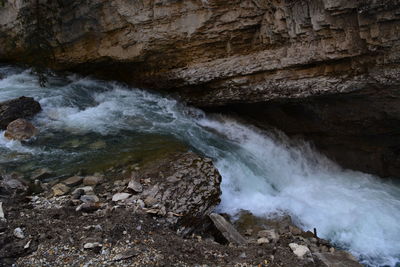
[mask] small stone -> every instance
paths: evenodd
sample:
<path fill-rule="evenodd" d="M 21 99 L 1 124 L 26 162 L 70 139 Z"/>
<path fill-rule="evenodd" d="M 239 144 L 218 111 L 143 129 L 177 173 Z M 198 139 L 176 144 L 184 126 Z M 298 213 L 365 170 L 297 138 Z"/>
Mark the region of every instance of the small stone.
<path fill-rule="evenodd" d="M 247 258 L 247 256 L 245 252 L 242 253 L 238 256 L 243 259 Z"/>
<path fill-rule="evenodd" d="M 0 203 L 0 221 L 6 221 L 5 216 L 2 205 L 4 204 L 1 202 Z"/>
<path fill-rule="evenodd" d="M 55 185 L 52 188 L 53 196 L 60 196 L 64 195 L 70 191 L 70 188 L 67 186 L 61 183 L 59 183 Z"/>
<path fill-rule="evenodd" d="M 80 211 L 84 212 L 89 213 L 93 212 L 101 208 L 101 204 L 98 202 L 94 202 L 96 203 L 84 203 L 80 205 L 76 208 L 76 211 Z"/>
<path fill-rule="evenodd" d="M 310 251 L 308 247 L 303 245 L 301 245 L 294 243 L 290 243 L 289 246 L 295 255 L 299 257 L 299 258 L 303 258 L 303 256 L 309 253 L 310 253 Z"/>
<path fill-rule="evenodd" d="M 128 188 L 132 190 L 137 193 L 141 193 L 143 191 L 143 187 L 140 183 L 135 181 L 136 180 L 131 180 L 128 185 Z"/>
<path fill-rule="evenodd" d="M 262 237 L 263 238 L 259 238 L 257 241 L 257 243 L 261 245 L 264 244 L 268 244 L 269 242 L 268 238 Z"/>
<path fill-rule="evenodd" d="M 64 183 L 64 184 L 70 187 L 76 186 L 82 183 L 83 178 L 79 176 L 73 176 L 69 178 L 68 178 L 62 182 Z"/>
<path fill-rule="evenodd" d="M 253 229 L 247 229 L 244 233 L 245 236 L 251 236 L 253 233 Z"/>
<path fill-rule="evenodd" d="M 89 195 L 94 194 L 94 191 L 92 186 L 87 186 L 83 187 L 77 188 L 72 192 L 72 195 L 78 194 L 76 193 L 80 190 L 83 190 L 84 192 L 84 194 Z"/>
<path fill-rule="evenodd" d="M 74 190 L 72 194 L 71 194 L 73 199 L 78 200 L 76 199 L 80 199 L 81 196 L 85 194 L 85 191 L 82 189 L 76 189 L 78 190 Z"/>
<path fill-rule="evenodd" d="M 13 233 L 15 237 L 19 238 L 20 239 L 24 239 L 25 237 L 25 236 L 22 229 L 18 227 L 19 228 L 15 228 Z"/>
<path fill-rule="evenodd" d="M 101 183 L 103 179 L 101 176 L 88 176 L 83 179 L 83 184 L 87 186 L 94 186 Z"/>
<path fill-rule="evenodd" d="M 85 203 L 90 203 L 99 202 L 99 198 L 95 195 L 82 195 L 80 198 L 81 201 Z"/>
<path fill-rule="evenodd" d="M 95 242 L 91 243 L 85 243 L 84 245 L 84 249 L 92 249 L 97 248 L 103 246 L 98 242 Z"/>
<path fill-rule="evenodd" d="M 129 249 L 127 249 L 127 250 L 115 256 L 113 260 L 116 261 L 124 260 L 127 259 L 137 256 L 139 254 L 137 250 L 133 248 Z"/>
<path fill-rule="evenodd" d="M 52 171 L 46 168 L 40 168 L 42 169 L 35 170 L 32 175 L 31 178 L 31 180 L 42 180 L 48 178 L 49 178 L 53 175 Z"/>
<path fill-rule="evenodd" d="M 275 230 L 271 229 L 273 230 L 263 230 L 258 232 L 257 235 L 260 238 L 264 237 L 270 239 L 268 240 L 277 241 L 279 239 L 279 235 L 275 232 Z"/>
<path fill-rule="evenodd" d="M 32 240 L 30 240 L 24 245 L 24 249 L 28 249 L 30 246 Z"/>
<path fill-rule="evenodd" d="M 152 205 L 156 204 L 157 200 L 153 197 L 151 196 L 149 196 L 145 198 L 144 203 L 147 207 L 154 206 Z"/>
<path fill-rule="evenodd" d="M 294 236 L 301 235 L 303 231 L 302 230 L 298 228 L 293 226 L 289 226 L 289 230 Z"/>
<path fill-rule="evenodd" d="M 335 252 L 335 248 L 333 247 L 332 246 L 329 250 L 330 253 L 334 253 Z"/>
<path fill-rule="evenodd" d="M 132 195 L 128 193 L 117 193 L 113 195 L 112 200 L 113 201 L 115 202 L 127 199 L 128 198 Z"/>

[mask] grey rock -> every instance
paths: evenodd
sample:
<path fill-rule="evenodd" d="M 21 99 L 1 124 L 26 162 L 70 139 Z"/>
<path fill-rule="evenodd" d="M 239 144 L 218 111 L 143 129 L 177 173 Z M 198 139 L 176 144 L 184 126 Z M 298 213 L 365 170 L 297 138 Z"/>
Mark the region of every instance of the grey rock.
<path fill-rule="evenodd" d="M 139 253 L 137 249 L 133 248 L 129 249 L 127 249 L 127 250 L 121 253 L 116 255 L 113 260 L 116 261 L 118 261 L 128 259 L 136 256 L 140 254 Z"/>
<path fill-rule="evenodd" d="M 94 242 L 92 243 L 85 243 L 83 247 L 85 248 L 83 249 L 93 249 L 99 247 L 103 247 L 101 246 L 103 245 L 98 242 Z"/>
<path fill-rule="evenodd" d="M 81 201 L 85 203 L 90 203 L 99 202 L 99 198 L 95 195 L 82 195 L 80 198 Z"/>
<path fill-rule="evenodd" d="M 320 261 L 322 261 L 324 265 L 321 267 L 362 267 L 362 265 L 350 254 L 346 252 L 342 251 L 337 251 L 333 253 L 314 253 L 313 255 L 317 257 Z"/>
<path fill-rule="evenodd" d="M 128 185 L 128 188 L 137 193 L 141 193 L 143 190 L 143 186 L 138 182 L 134 180 L 131 180 Z"/>
<path fill-rule="evenodd" d="M 245 245 L 247 242 L 245 238 L 241 236 L 239 232 L 223 217 L 221 215 L 214 213 L 213 213 L 209 215 L 209 217 L 215 226 L 221 233 L 226 239 L 228 242 L 233 243 L 239 245 Z"/>
<path fill-rule="evenodd" d="M 70 177 L 63 181 L 64 184 L 70 187 L 73 187 L 78 185 L 82 183 L 83 178 L 80 176 L 74 176 Z"/>
<path fill-rule="evenodd" d="M 29 118 L 41 111 L 41 107 L 39 103 L 30 97 L 25 97 L 23 96 L 18 98 L 6 101 L 0 103 L 0 130 L 5 130 L 6 128 L 11 122 L 20 118 Z"/>
<path fill-rule="evenodd" d="M 297 257 L 302 258 L 306 255 L 311 253 L 308 247 L 303 245 L 301 245 L 294 243 L 290 243 L 289 246 L 293 252 Z"/>
<path fill-rule="evenodd" d="M 19 228 L 15 228 L 13 233 L 15 237 L 20 239 L 24 239 L 25 237 L 24 233 L 22 229 L 18 227 Z"/>
<path fill-rule="evenodd" d="M 270 229 L 272 230 L 262 230 L 257 233 L 257 236 L 260 238 L 267 238 L 271 241 L 272 241 L 276 242 L 279 238 L 279 236 L 274 229 Z"/>
<path fill-rule="evenodd" d="M 112 201 L 116 202 L 128 199 L 131 195 L 132 194 L 126 193 L 117 193 L 113 195 L 112 200 Z"/>
<path fill-rule="evenodd" d="M 3 209 L 3 204 L 4 203 L 0 202 L 0 221 L 6 221 L 5 215 Z"/>
<path fill-rule="evenodd" d="M 86 186 L 94 186 L 99 184 L 103 181 L 103 177 L 99 176 L 88 176 L 83 179 L 83 184 Z"/>
<path fill-rule="evenodd" d="M 80 187 L 75 189 L 72 193 L 72 195 L 78 194 L 77 192 L 81 190 L 83 190 L 84 194 L 89 195 L 94 194 L 94 191 L 92 186 L 83 186 L 85 187 Z"/>

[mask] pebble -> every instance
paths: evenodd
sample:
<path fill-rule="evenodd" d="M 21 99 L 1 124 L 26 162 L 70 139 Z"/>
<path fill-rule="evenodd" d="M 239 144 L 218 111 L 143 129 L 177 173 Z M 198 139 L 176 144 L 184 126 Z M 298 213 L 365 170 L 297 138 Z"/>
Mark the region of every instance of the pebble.
<path fill-rule="evenodd" d="M 83 179 L 83 184 L 87 186 L 93 186 L 98 184 L 102 182 L 103 178 L 99 176 L 88 176 Z"/>
<path fill-rule="evenodd" d="M 295 255 L 299 257 L 299 258 L 303 258 L 303 256 L 309 253 L 310 253 L 310 251 L 308 247 L 303 245 L 301 245 L 294 243 L 290 243 L 289 246 Z"/>
<path fill-rule="evenodd" d="M 143 191 L 143 187 L 140 183 L 133 180 L 131 180 L 128 185 L 128 188 L 132 190 L 137 193 L 141 193 Z"/>
<path fill-rule="evenodd" d="M 260 238 L 268 238 L 270 240 L 277 241 L 279 239 L 279 235 L 277 234 L 275 230 L 271 229 L 273 230 L 263 230 L 258 232 L 257 235 Z"/>
<path fill-rule="evenodd" d="M 25 236 L 22 229 L 18 227 L 19 228 L 15 228 L 13 233 L 15 237 L 19 238 L 20 239 L 24 239 L 25 237 Z"/>
<path fill-rule="evenodd" d="M 127 199 L 128 198 L 132 195 L 128 193 L 117 193 L 113 195 L 112 200 L 113 201 L 115 202 Z"/>
<path fill-rule="evenodd" d="M 95 195 L 82 195 L 80 198 L 81 201 L 85 203 L 90 203 L 99 202 L 99 198 Z"/>
<path fill-rule="evenodd" d="M 53 196 L 60 196 L 64 195 L 70 191 L 70 187 L 66 186 L 65 184 L 59 183 L 55 185 L 52 188 Z"/>
<path fill-rule="evenodd" d="M 73 176 L 69 178 L 68 178 L 62 182 L 64 183 L 64 184 L 71 187 L 76 186 L 82 183 L 83 178 L 79 176 Z"/>
<path fill-rule="evenodd" d="M 137 250 L 133 248 L 129 249 L 127 249 L 127 250 L 115 256 L 113 260 L 116 261 L 123 260 L 137 256 L 139 254 Z"/>
<path fill-rule="evenodd" d="M 84 245 L 84 249 L 92 249 L 103 246 L 98 242 L 94 242 L 92 243 L 85 243 Z"/>
<path fill-rule="evenodd" d="M 2 221 L 6 221 L 5 216 L 2 205 L 4 204 L 1 202 L 0 203 L 0 220 Z"/>
<path fill-rule="evenodd" d="M 264 237 L 260 238 L 257 240 L 257 243 L 261 245 L 262 244 L 268 244 L 269 242 L 268 238 Z"/>
<path fill-rule="evenodd" d="M 72 195 L 78 194 L 76 193 L 80 190 L 83 190 L 84 192 L 84 194 L 89 195 L 94 194 L 94 191 L 92 186 L 83 186 L 85 187 L 76 188 L 72 193 Z"/>

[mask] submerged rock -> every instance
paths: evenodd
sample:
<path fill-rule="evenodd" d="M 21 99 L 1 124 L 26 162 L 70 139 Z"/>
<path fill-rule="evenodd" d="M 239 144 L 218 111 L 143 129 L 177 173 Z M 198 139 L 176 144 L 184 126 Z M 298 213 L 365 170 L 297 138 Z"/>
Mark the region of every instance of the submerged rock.
<path fill-rule="evenodd" d="M 0 130 L 5 130 L 10 123 L 20 118 L 27 118 L 31 117 L 41 111 L 41 107 L 39 103 L 30 97 L 26 97 L 22 96 L 22 97 L 3 102 L 0 103 Z"/>
<path fill-rule="evenodd" d="M 4 135 L 7 139 L 14 140 L 18 140 L 20 141 L 29 139 L 36 135 L 37 135 L 38 131 L 35 126 L 31 123 L 24 119 L 17 119 L 8 124 L 6 131 Z"/>

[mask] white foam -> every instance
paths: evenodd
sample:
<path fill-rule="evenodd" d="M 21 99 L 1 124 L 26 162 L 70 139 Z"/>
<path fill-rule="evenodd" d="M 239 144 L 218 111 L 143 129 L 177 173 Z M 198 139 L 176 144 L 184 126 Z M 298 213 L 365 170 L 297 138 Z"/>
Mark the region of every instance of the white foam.
<path fill-rule="evenodd" d="M 24 71 L 0 81 L 0 101 L 23 95 L 33 96 L 40 100 L 43 110 L 34 121 L 43 133 L 47 130 L 76 133 L 96 132 L 105 135 L 119 135 L 121 130 L 156 133 L 172 135 L 188 143 L 206 155 L 215 159 L 216 165 L 223 177 L 221 210 L 234 214 L 243 209 L 249 210 L 260 217 L 274 212 L 289 213 L 303 229 L 317 228 L 319 235 L 330 240 L 348 249 L 366 263 L 376 267 L 385 264 L 393 266 L 399 261 L 400 255 L 400 187 L 373 176 L 357 172 L 342 169 L 315 151 L 306 144 L 293 147 L 283 135 L 279 139 L 270 133 L 266 133 L 224 117 L 207 118 L 201 111 L 186 107 L 174 100 L 144 91 L 125 87 L 117 83 L 96 81 L 92 79 L 70 76 L 64 84 L 58 83 L 50 88 L 39 88 L 30 74 Z M 5 140 L 0 137 L 0 148 L 26 152 L 30 149 L 18 143 Z"/>

